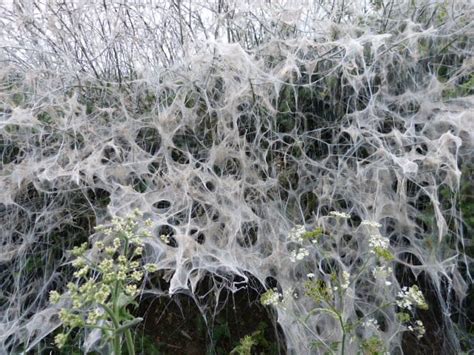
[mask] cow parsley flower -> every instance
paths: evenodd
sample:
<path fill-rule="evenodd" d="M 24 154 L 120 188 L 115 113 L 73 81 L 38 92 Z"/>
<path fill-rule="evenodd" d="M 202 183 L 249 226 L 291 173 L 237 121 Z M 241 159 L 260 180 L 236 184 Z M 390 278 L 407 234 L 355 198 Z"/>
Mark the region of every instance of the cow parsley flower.
<path fill-rule="evenodd" d="M 140 247 L 144 245 L 144 243 L 142 239 L 138 237 L 131 237 L 129 240 L 131 244 L 138 246 L 140 246 Z M 151 233 L 147 234 L 150 236 L 151 236 Z M 146 235 L 143 235 L 143 237 L 146 237 Z"/>
<path fill-rule="evenodd" d="M 371 234 L 369 238 L 369 245 L 372 249 L 371 253 L 372 252 L 374 253 L 373 249 L 378 248 L 387 249 L 389 245 L 389 240 L 381 235 L 379 234 Z"/>
<path fill-rule="evenodd" d="M 59 349 L 63 348 L 65 346 L 67 339 L 67 335 L 63 333 L 60 333 L 55 336 L 54 341 L 56 345 L 58 348 Z"/>
<path fill-rule="evenodd" d="M 417 320 L 415 321 L 414 332 L 415 332 L 418 339 L 420 339 L 424 336 L 426 332 L 423 322 L 421 320 Z"/>
<path fill-rule="evenodd" d="M 102 315 L 98 310 L 94 310 L 90 312 L 89 312 L 86 320 L 87 324 L 93 325 L 97 324 L 98 321 Z"/>
<path fill-rule="evenodd" d="M 135 281 L 138 282 L 142 279 L 143 275 L 143 272 L 139 271 L 135 271 L 131 274 L 131 278 Z"/>
<path fill-rule="evenodd" d="M 271 305 L 275 306 L 279 304 L 280 300 L 283 296 L 281 293 L 279 293 L 277 289 L 270 289 L 263 293 L 261 297 L 261 301 L 262 305 Z"/>
<path fill-rule="evenodd" d="M 109 288 L 107 285 L 103 285 L 95 294 L 95 299 L 94 299 L 96 303 L 101 305 L 105 304 L 107 300 L 111 293 Z"/>
<path fill-rule="evenodd" d="M 79 270 L 75 272 L 74 271 L 74 276 L 79 278 L 81 277 L 85 277 L 87 274 L 89 270 L 89 266 L 85 265 Z"/>
<path fill-rule="evenodd" d="M 391 253 L 389 249 L 389 245 L 390 243 L 388 238 L 386 238 L 379 234 L 370 234 L 369 239 L 370 253 L 375 254 L 378 258 L 383 259 L 387 261 L 390 261 L 394 259 L 394 257 L 392 253 Z"/>
<path fill-rule="evenodd" d="M 428 306 L 426 302 L 423 294 L 416 284 L 410 287 L 411 288 L 403 287 L 402 289 L 398 294 L 398 299 L 396 302 L 397 306 L 405 309 L 412 310 L 413 306 L 417 307 L 424 310 L 428 309 Z"/>
<path fill-rule="evenodd" d="M 56 336 L 55 341 L 59 348 L 65 345 L 69 333 L 75 328 L 94 328 L 107 329 L 115 339 L 115 344 L 120 344 L 124 326 L 133 318 L 127 308 L 140 291 L 138 284 L 143 279 L 144 271 L 153 269 L 154 263 L 143 267 L 140 257 L 143 252 L 143 244 L 138 223 L 133 219 L 142 214 L 135 210 L 132 215 L 125 218 L 115 217 L 110 226 L 100 226 L 95 230 L 105 235 L 104 241 L 96 241 L 91 249 L 95 253 L 86 254 L 88 244 L 86 243 L 74 248 L 71 253 L 77 258 L 71 264 L 77 269 L 73 274 L 78 280 L 67 285 L 68 293 L 64 295 L 69 299 L 70 306 L 59 311 L 59 317 L 63 326 L 67 331 Z M 56 291 L 50 291 L 50 303 L 57 303 L 63 297 Z M 104 322 L 100 327 L 96 326 L 99 320 Z M 124 332 L 129 332 L 128 327 Z"/>
<path fill-rule="evenodd" d="M 331 211 L 329 214 L 333 216 L 338 218 L 349 219 L 351 217 L 350 214 L 348 214 L 344 212 L 335 211 Z"/>
<path fill-rule="evenodd" d="M 288 235 L 288 239 L 293 242 L 300 243 L 304 242 L 303 241 L 303 235 L 305 234 L 306 230 L 304 226 L 302 225 L 297 225 L 291 229 Z"/>
<path fill-rule="evenodd" d="M 49 301 L 53 304 L 57 304 L 59 301 L 61 296 L 58 291 L 54 290 L 49 292 Z"/>
<path fill-rule="evenodd" d="M 306 248 L 302 247 L 291 251 L 290 256 L 290 261 L 293 262 L 299 261 L 304 259 L 305 257 L 309 255 L 309 251 Z"/>
<path fill-rule="evenodd" d="M 344 290 L 348 288 L 350 283 L 350 273 L 346 271 L 343 271 L 342 273 L 342 277 L 341 288 Z"/>
<path fill-rule="evenodd" d="M 145 271 L 149 272 L 150 273 L 156 272 L 158 269 L 158 265 L 154 263 L 149 263 L 145 265 L 144 266 Z"/>
<path fill-rule="evenodd" d="M 137 286 L 134 284 L 130 284 L 132 285 L 127 285 L 125 288 L 125 293 L 132 297 L 135 297 L 138 292 Z"/>
<path fill-rule="evenodd" d="M 86 241 L 85 243 L 81 244 L 82 245 L 78 247 L 74 247 L 71 251 L 71 254 L 74 256 L 79 256 L 83 255 L 86 250 L 88 245 Z"/>
<path fill-rule="evenodd" d="M 383 281 L 386 286 L 391 286 L 392 282 L 388 280 L 393 271 L 391 267 L 389 266 L 384 265 L 380 266 L 376 266 L 372 271 L 374 277 L 378 280 L 383 280 Z"/>
<path fill-rule="evenodd" d="M 332 288 L 336 291 L 340 290 L 343 291 L 347 290 L 350 284 L 350 273 L 346 271 L 343 271 L 342 274 L 341 279 L 342 279 L 339 284 L 339 286 L 335 286 Z M 337 281 L 337 277 L 336 274 L 333 274 L 333 281 Z"/>
<path fill-rule="evenodd" d="M 361 225 L 363 225 L 375 228 L 380 228 L 382 225 L 380 223 L 373 221 L 367 220 L 363 220 L 361 223 Z"/>
<path fill-rule="evenodd" d="M 103 250 L 105 246 L 103 242 L 102 241 L 98 241 L 95 243 L 95 247 L 100 251 L 102 251 Z"/>
<path fill-rule="evenodd" d="M 121 242 L 119 238 L 115 238 L 113 241 L 113 246 L 117 249 L 121 246 Z"/>
<path fill-rule="evenodd" d="M 114 246 L 108 246 L 106 247 L 105 248 L 105 252 L 109 255 L 111 256 L 115 254 L 117 250 L 118 249 Z"/>
<path fill-rule="evenodd" d="M 377 330 L 379 329 L 379 325 L 377 320 L 373 318 L 367 318 L 362 324 L 365 328 L 369 329 L 373 329 Z"/>
<path fill-rule="evenodd" d="M 123 281 L 125 280 L 127 275 L 126 274 L 123 270 L 119 271 L 116 275 L 116 280 Z"/>

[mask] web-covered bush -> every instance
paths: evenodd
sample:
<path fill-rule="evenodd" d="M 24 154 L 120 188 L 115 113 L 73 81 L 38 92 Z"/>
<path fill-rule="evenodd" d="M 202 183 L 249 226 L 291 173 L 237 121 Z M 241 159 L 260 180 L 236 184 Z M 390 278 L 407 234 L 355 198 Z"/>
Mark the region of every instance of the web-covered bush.
<path fill-rule="evenodd" d="M 148 262 L 157 264 L 169 286 L 152 285 L 143 291 L 163 296 L 185 291 L 192 294 L 201 278 L 209 274 L 246 277 L 248 272 L 268 287 L 270 279 L 282 293 L 303 283 L 307 274 L 329 275 L 333 269 L 356 270 L 364 252 L 359 246 L 365 232 L 353 232 L 364 219 L 380 223 L 380 235 L 388 241 L 392 255 L 389 298 L 394 299 L 403 287 L 418 284 L 431 308 L 420 315 L 434 325 L 426 333 L 438 332 L 436 347 L 445 353 L 460 352 L 465 322 L 463 303 L 471 280 L 463 223 L 457 202 L 462 166 L 472 164 L 473 121 L 472 116 L 472 5 L 467 1 L 405 1 L 233 2 L 220 0 L 213 3 L 205 1 L 150 3 L 146 2 L 60 3 L 41 2 L 6 4 L 0 7 L 1 32 L 0 147 L 1 164 L 0 183 L 0 285 L 0 353 L 36 348 L 59 324 L 56 310 L 47 303 L 49 290 L 64 288 L 73 273 L 67 251 L 94 237 L 94 226 L 138 208 L 152 221 L 153 237 L 146 243 Z M 319 323 L 321 315 L 305 326 L 294 320 L 308 310 L 301 298 L 293 298 L 287 308 L 277 310 L 289 353 L 309 353 L 315 332 L 322 343 L 329 344 L 334 336 L 332 320 Z M 317 249 L 302 253 L 305 263 L 293 263 L 299 256 L 288 233 L 297 225 L 331 231 L 333 239 L 324 239 L 331 254 L 323 256 Z M 396 319 L 389 316 L 381 329 L 387 351 L 400 352 L 404 341 Z M 373 273 L 355 286 L 354 299 L 371 300 Z M 336 227 L 327 215 L 336 210 L 352 216 Z M 347 318 L 361 318 L 366 310 L 350 308 Z M 214 311 L 195 298 L 204 313 Z M 430 349 L 430 342 L 420 340 L 420 348 Z M 227 286 L 236 291 L 242 284 L 230 282 Z M 221 283 L 211 290 L 218 295 Z"/>

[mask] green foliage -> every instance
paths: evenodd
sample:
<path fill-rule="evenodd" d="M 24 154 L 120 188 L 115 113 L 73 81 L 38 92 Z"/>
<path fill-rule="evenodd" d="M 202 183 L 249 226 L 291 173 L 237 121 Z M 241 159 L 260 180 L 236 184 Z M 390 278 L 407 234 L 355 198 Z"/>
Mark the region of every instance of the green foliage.
<path fill-rule="evenodd" d="M 53 123 L 53 119 L 49 113 L 47 112 L 40 112 L 37 117 L 39 121 L 46 125 L 51 125 L 49 124 Z"/>
<path fill-rule="evenodd" d="M 383 259 L 388 262 L 393 260 L 394 258 L 394 256 L 388 249 L 380 247 L 376 246 L 378 247 L 374 247 L 374 251 L 377 256 L 382 259 Z"/>
<path fill-rule="evenodd" d="M 467 165 L 463 168 L 462 175 L 461 188 L 459 196 L 459 206 L 462 213 L 464 221 L 469 229 L 474 229 L 474 194 L 472 188 L 473 179 L 474 173 L 474 165 Z M 474 256 L 473 252 L 471 256 Z"/>
<path fill-rule="evenodd" d="M 305 294 L 312 299 L 317 303 L 322 302 L 326 302 L 328 303 L 332 301 L 332 293 L 330 288 L 326 284 L 323 280 L 318 279 L 316 280 L 310 280 L 306 281 L 304 286 L 305 290 Z"/>
<path fill-rule="evenodd" d="M 229 326 L 228 322 L 224 322 L 216 325 L 213 330 L 212 335 L 212 344 L 217 344 L 221 342 L 225 339 L 230 339 L 231 335 Z M 220 353 L 224 350 L 217 348 L 217 353 Z"/>
<path fill-rule="evenodd" d="M 392 285 L 392 269 L 390 262 L 394 260 L 389 239 L 380 234 L 379 229 L 382 225 L 376 221 L 370 220 L 362 220 L 361 225 L 369 236 L 365 238 L 368 248 L 365 262 L 361 264 L 357 271 L 344 269 L 340 270 L 332 270 L 329 279 L 317 278 L 315 274 L 311 272 L 307 274 L 308 279 L 304 284 L 304 295 L 312 300 L 316 304 L 306 316 L 298 320 L 305 324 L 313 314 L 326 313 L 332 317 L 338 322 L 341 335 L 340 341 L 324 342 L 317 340 L 311 342 L 311 346 L 325 353 L 332 354 L 336 352 L 344 355 L 348 336 L 351 335 L 352 339 L 359 338 L 359 350 L 366 354 L 376 355 L 385 353 L 385 342 L 380 338 L 381 326 L 373 315 L 387 307 L 398 307 L 401 311 L 397 316 L 403 331 L 411 331 L 420 339 L 426 332 L 423 322 L 414 318 L 414 312 L 415 308 L 427 310 L 428 306 L 422 292 L 416 284 L 409 287 L 404 287 L 399 291 L 395 300 L 390 302 L 384 301 L 377 302 L 377 309 L 358 319 L 345 318 L 345 298 L 352 293 L 357 284 L 359 277 L 365 273 L 369 273 L 374 277 L 375 281 L 388 287 Z M 321 227 L 309 232 L 305 230 L 304 226 L 296 226 L 288 233 L 288 240 L 300 244 L 296 257 L 293 249 L 289 259 L 293 262 L 299 262 L 305 258 L 305 253 L 300 257 L 300 251 L 305 249 L 304 242 L 310 242 L 324 248 L 324 244 L 316 241 L 324 232 Z M 265 305 L 272 305 L 286 310 L 285 306 L 289 298 L 294 297 L 293 291 L 272 289 L 262 295 L 261 302 Z M 340 223 L 342 220 L 349 219 L 350 215 L 344 212 L 333 211 L 329 213 Z M 366 338 L 357 331 L 360 326 L 366 329 L 370 337 Z M 246 339 L 245 345 L 250 345 L 250 339 Z"/>
<path fill-rule="evenodd" d="M 257 339 L 255 338 L 259 333 L 260 335 L 260 331 L 256 331 L 258 332 L 255 332 L 251 335 L 247 335 L 243 337 L 240 341 L 240 344 L 233 349 L 230 354 L 247 355 L 251 355 L 251 351 L 253 346 L 257 345 L 258 343 Z"/>
<path fill-rule="evenodd" d="M 411 317 L 409 313 L 404 312 L 400 312 L 396 314 L 396 315 L 398 319 L 401 323 L 406 323 L 410 321 Z"/>
<path fill-rule="evenodd" d="M 361 343 L 361 347 L 364 355 L 381 355 L 385 353 L 385 349 L 383 341 L 379 338 L 375 336 L 373 336 L 367 339 L 366 339 Z"/>
<path fill-rule="evenodd" d="M 449 15 L 445 4 L 439 4 L 438 8 L 437 9 L 437 21 L 441 23 L 445 21 L 448 16 Z"/>
<path fill-rule="evenodd" d="M 130 312 L 131 307 L 136 306 L 135 298 L 138 293 L 137 285 L 142 279 L 145 272 L 156 272 L 158 267 L 154 264 L 141 265 L 140 261 L 143 248 L 142 238 L 151 236 L 147 230 L 141 231 L 136 220 L 142 213 L 136 211 L 126 218 L 114 218 L 111 227 L 100 226 L 96 229 L 106 234 L 105 242 L 97 241 L 92 248 L 88 250 L 88 243 L 84 243 L 80 246 L 75 248 L 70 252 L 77 258 L 73 261 L 73 265 L 77 270 L 73 273 L 77 281 L 68 283 L 68 294 L 62 295 L 56 291 L 50 291 L 50 303 L 57 304 L 63 299 L 67 299 L 69 305 L 60 309 L 59 316 L 65 331 L 56 335 L 55 342 L 59 349 L 66 347 L 69 337 L 84 329 L 100 329 L 102 333 L 102 345 L 106 346 L 111 341 L 114 355 L 120 355 L 122 351 L 122 338 L 125 334 L 128 355 L 135 355 L 134 344 L 131 333 L 131 329 L 140 322 L 142 318 L 134 318 Z"/>
<path fill-rule="evenodd" d="M 340 346 L 341 342 L 337 341 L 327 344 L 319 340 L 313 340 L 310 345 L 311 348 L 314 349 L 320 349 L 329 348 L 330 351 L 327 351 L 323 353 L 326 355 L 332 354 L 336 353 Z"/>
<path fill-rule="evenodd" d="M 315 240 L 319 238 L 323 233 L 323 229 L 319 227 L 311 231 L 308 231 L 303 234 L 302 237 L 305 240 Z"/>
<path fill-rule="evenodd" d="M 463 97 L 468 96 L 474 94 L 474 75 L 472 72 L 466 80 L 465 78 L 464 82 L 458 83 L 452 83 L 448 84 L 447 88 L 443 90 L 442 94 L 444 98 L 452 98 Z"/>
<path fill-rule="evenodd" d="M 134 347 L 136 351 L 137 354 L 147 355 L 152 354 L 159 354 L 159 348 L 158 346 L 153 339 L 153 338 L 146 334 L 141 334 L 140 336 L 136 335 L 135 338 L 135 342 Z M 129 354 L 127 353 L 127 355 L 131 355 Z"/>
<path fill-rule="evenodd" d="M 260 322 L 256 331 L 249 335 L 244 336 L 240 341 L 238 345 L 232 350 L 230 354 L 244 355 L 248 355 L 252 354 L 252 350 L 257 347 L 261 349 L 263 354 L 272 354 L 277 353 L 277 350 L 272 348 L 271 344 L 269 342 L 265 337 L 265 331 L 267 327 L 267 324 L 263 322 Z"/>

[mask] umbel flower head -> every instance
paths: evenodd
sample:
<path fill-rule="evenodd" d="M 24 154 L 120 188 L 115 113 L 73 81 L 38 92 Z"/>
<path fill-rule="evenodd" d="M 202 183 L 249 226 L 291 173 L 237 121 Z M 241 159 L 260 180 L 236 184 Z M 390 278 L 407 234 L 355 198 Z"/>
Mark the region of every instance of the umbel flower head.
<path fill-rule="evenodd" d="M 351 215 L 347 213 L 343 212 L 336 211 L 332 211 L 328 214 L 337 218 L 347 219 L 351 218 Z"/>
<path fill-rule="evenodd" d="M 361 222 L 361 226 L 362 225 L 377 229 L 378 228 L 382 227 L 382 225 L 375 221 L 365 220 Z"/>
<path fill-rule="evenodd" d="M 70 253 L 77 258 L 71 264 L 77 269 L 73 275 L 77 280 L 68 284 L 68 292 L 62 296 L 57 290 L 50 291 L 50 302 L 56 304 L 63 298 L 70 300 L 70 307 L 62 308 L 59 313 L 60 319 L 66 331 L 57 335 L 55 339 L 56 345 L 60 348 L 64 346 L 71 331 L 76 328 L 98 327 L 99 321 L 105 328 L 113 330 L 111 334 L 119 334 L 119 328 L 130 322 L 133 318 L 127 308 L 133 301 L 140 291 L 139 285 L 142 281 L 145 272 L 154 272 L 158 270 L 158 264 L 142 264 L 141 257 L 143 250 L 143 239 L 151 235 L 148 231 L 141 232 L 137 218 L 141 216 L 140 211 L 135 211 L 126 218 L 115 217 L 110 226 L 98 226 L 97 230 L 105 235 L 104 240 L 96 241 L 89 250 L 87 242 L 73 249 Z M 152 222 L 146 221 L 145 226 L 151 226 Z"/>
<path fill-rule="evenodd" d="M 302 225 L 296 225 L 296 226 L 292 228 L 289 232 L 288 237 L 289 240 L 294 242 L 301 243 L 303 242 L 303 235 L 305 234 L 306 230 L 304 226 Z"/>
<path fill-rule="evenodd" d="M 261 297 L 261 301 L 262 305 L 271 305 L 275 306 L 279 304 L 281 299 L 284 296 L 280 293 L 279 293 L 277 289 L 270 289 L 263 293 Z"/>
<path fill-rule="evenodd" d="M 414 285 L 409 288 L 405 286 L 398 294 L 398 299 L 396 303 L 400 307 L 411 311 L 414 306 L 424 310 L 428 310 L 428 305 L 426 302 L 423 294 L 417 285 Z"/>
<path fill-rule="evenodd" d="M 292 250 L 290 254 L 290 261 L 293 262 L 299 261 L 304 259 L 305 257 L 309 256 L 309 251 L 305 248 L 304 247 L 300 247 L 295 250 Z"/>
<path fill-rule="evenodd" d="M 386 261 L 390 261 L 394 259 L 394 255 L 390 252 L 389 247 L 390 244 L 389 239 L 384 237 L 381 234 L 377 233 L 369 235 L 369 244 L 370 250 L 369 250 L 371 254 L 375 254 L 378 258 Z"/>

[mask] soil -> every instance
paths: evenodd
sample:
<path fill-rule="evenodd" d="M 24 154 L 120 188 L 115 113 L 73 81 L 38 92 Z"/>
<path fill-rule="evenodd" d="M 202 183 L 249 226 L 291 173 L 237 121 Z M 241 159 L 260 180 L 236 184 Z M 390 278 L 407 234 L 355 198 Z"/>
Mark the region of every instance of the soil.
<path fill-rule="evenodd" d="M 256 338 L 257 345 L 252 348 L 252 354 L 285 354 L 285 346 L 282 332 L 276 324 L 275 314 L 269 309 L 260 304 L 260 295 L 265 289 L 256 281 L 251 278 L 249 283 L 237 292 L 233 293 L 223 288 L 217 300 L 209 290 L 217 284 L 224 284 L 227 279 L 215 275 L 211 277 L 207 277 L 198 285 L 195 299 L 186 294 L 178 294 L 171 297 L 148 297 L 142 300 L 138 309 L 137 315 L 144 318 L 140 331 L 149 339 L 150 344 L 142 344 L 142 354 L 154 353 L 180 355 L 200 355 L 229 354 L 239 343 L 244 336 L 259 332 Z M 201 312 L 194 299 L 202 305 L 208 305 Z"/>

